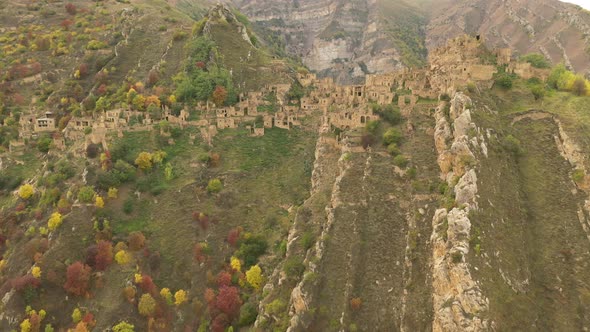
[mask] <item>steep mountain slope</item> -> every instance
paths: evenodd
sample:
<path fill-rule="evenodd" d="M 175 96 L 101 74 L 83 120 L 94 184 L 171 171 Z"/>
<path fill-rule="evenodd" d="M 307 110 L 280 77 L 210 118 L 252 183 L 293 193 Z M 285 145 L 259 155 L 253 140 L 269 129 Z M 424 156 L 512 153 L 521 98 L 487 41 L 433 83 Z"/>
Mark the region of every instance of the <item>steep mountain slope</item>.
<path fill-rule="evenodd" d="M 541 53 L 554 63 L 563 62 L 577 71 L 583 72 L 590 70 L 590 13 L 580 7 L 555 0 L 496 1 L 482 0 L 480 1 L 446 1 L 438 2 L 432 6 L 431 18 L 427 32 L 427 44 L 429 49 L 445 43 L 448 39 L 465 33 L 473 35 L 479 34 L 483 37 L 489 47 L 510 47 L 521 55 L 533 52 Z"/>

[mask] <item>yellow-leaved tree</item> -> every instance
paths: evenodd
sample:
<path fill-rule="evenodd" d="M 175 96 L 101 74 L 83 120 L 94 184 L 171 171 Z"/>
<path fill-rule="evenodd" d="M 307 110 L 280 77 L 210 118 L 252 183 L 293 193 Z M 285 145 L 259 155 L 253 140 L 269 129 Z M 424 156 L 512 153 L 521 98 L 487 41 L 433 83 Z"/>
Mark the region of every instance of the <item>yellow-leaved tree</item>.
<path fill-rule="evenodd" d="M 140 314 L 144 316 L 149 317 L 153 316 L 154 313 L 156 308 L 156 302 L 150 294 L 146 293 L 142 295 L 138 304 L 138 309 Z"/>
<path fill-rule="evenodd" d="M 174 296 L 175 300 L 175 305 L 179 306 L 180 305 L 187 301 L 187 292 L 181 289 L 176 292 Z"/>
<path fill-rule="evenodd" d="M 60 226 L 63 221 L 63 219 L 62 215 L 58 212 L 54 212 L 50 217 L 48 221 L 48 227 L 50 231 L 54 231 L 55 230 Z"/>
<path fill-rule="evenodd" d="M 37 266 L 34 266 L 31 271 L 31 273 L 35 278 L 39 279 L 41 276 L 42 275 L 41 268 Z"/>
<path fill-rule="evenodd" d="M 147 152 L 140 152 L 138 156 L 135 161 L 135 163 L 140 169 L 144 170 L 148 170 L 152 168 L 152 154 L 151 154 Z"/>
<path fill-rule="evenodd" d="M 115 255 L 115 261 L 120 265 L 124 265 L 129 263 L 131 259 L 130 255 L 124 250 L 119 250 Z"/>
<path fill-rule="evenodd" d="M 246 273 L 246 279 L 249 285 L 250 284 L 255 290 L 259 290 L 262 285 L 263 281 L 262 271 L 260 267 L 257 265 L 253 265 Z"/>
<path fill-rule="evenodd" d="M 231 268 L 238 272 L 241 272 L 241 263 L 239 259 L 233 256 L 232 255 L 230 262 Z"/>
<path fill-rule="evenodd" d="M 19 189 L 18 194 L 20 198 L 25 199 L 25 200 L 30 198 L 34 193 L 34 188 L 32 185 L 28 184 L 23 184 Z"/>
<path fill-rule="evenodd" d="M 101 196 L 97 195 L 95 198 L 95 206 L 98 208 L 103 208 L 105 204 L 104 201 L 104 200 Z"/>
<path fill-rule="evenodd" d="M 160 294 L 165 301 L 166 301 L 168 305 L 171 305 L 173 302 L 172 298 L 172 294 L 169 288 L 162 288 L 160 292 Z"/>

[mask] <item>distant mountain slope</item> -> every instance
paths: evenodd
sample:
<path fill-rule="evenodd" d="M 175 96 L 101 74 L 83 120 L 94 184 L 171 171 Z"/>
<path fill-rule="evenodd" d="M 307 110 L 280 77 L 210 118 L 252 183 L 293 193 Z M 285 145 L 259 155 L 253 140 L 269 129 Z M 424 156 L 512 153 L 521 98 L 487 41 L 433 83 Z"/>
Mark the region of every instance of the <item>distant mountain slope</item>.
<path fill-rule="evenodd" d="M 350 1 L 334 0 L 325 0 L 313 1 L 307 0 L 285 1 L 257 0 L 234 0 L 234 4 L 258 25 L 279 32 L 285 42 L 288 52 L 299 56 L 308 67 L 325 75 L 331 75 L 342 81 L 349 81 L 362 77 L 367 73 L 392 71 L 395 67 L 422 65 L 426 57 L 426 50 L 424 46 L 424 28 L 426 21 L 422 11 L 404 1 L 380 1 L 357 0 Z"/>
<path fill-rule="evenodd" d="M 554 63 L 564 62 L 576 70 L 584 72 L 590 70 L 590 13 L 578 6 L 554 0 L 442 0 L 438 1 L 426 0 L 314 0 L 226 0 L 240 9 L 259 27 L 270 29 L 280 36 L 288 53 L 301 57 L 307 66 L 325 76 L 330 75 L 343 82 L 359 79 L 366 73 L 391 71 L 396 68 L 424 65 L 427 50 L 442 44 L 450 38 L 463 34 L 481 34 L 489 47 L 511 47 L 517 55 L 535 52 L 543 54 Z"/>
<path fill-rule="evenodd" d="M 521 54 L 533 52 L 542 53 L 554 63 L 563 62 L 577 70 L 587 72 L 590 68 L 590 13 L 578 6 L 561 2 L 556 0 L 492 0 L 462 0 L 437 2 L 433 9 L 430 23 L 428 27 L 426 44 L 430 48 L 443 44 L 447 39 L 464 33 L 473 34 L 481 34 L 489 46 L 509 47 Z"/>

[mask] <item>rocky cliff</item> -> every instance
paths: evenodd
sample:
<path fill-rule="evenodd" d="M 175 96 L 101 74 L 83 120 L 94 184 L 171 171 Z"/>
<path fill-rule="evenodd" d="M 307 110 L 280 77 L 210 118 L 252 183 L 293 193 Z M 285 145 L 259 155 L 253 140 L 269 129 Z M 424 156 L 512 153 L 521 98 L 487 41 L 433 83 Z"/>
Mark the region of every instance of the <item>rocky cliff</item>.
<path fill-rule="evenodd" d="M 351 1 L 333 0 L 312 1 L 308 0 L 286 1 L 256 0 L 234 0 L 234 4 L 258 25 L 279 33 L 285 41 L 287 52 L 301 57 L 305 65 L 318 72 L 335 77 L 341 82 L 349 82 L 362 77 L 367 73 L 391 71 L 404 65 L 422 64 L 426 55 L 423 40 L 425 19 L 418 8 L 402 1 L 392 2 L 377 0 L 355 0 Z"/>

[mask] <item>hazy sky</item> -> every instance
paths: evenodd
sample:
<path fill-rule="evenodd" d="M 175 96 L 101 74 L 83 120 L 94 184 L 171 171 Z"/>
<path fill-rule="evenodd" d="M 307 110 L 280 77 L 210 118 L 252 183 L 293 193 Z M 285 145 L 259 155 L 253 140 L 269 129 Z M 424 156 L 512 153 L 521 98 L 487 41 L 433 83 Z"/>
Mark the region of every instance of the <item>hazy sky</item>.
<path fill-rule="evenodd" d="M 583 8 L 590 9 L 590 0 L 562 0 L 560 1 L 567 2 L 568 2 L 576 4 L 582 6 Z"/>

